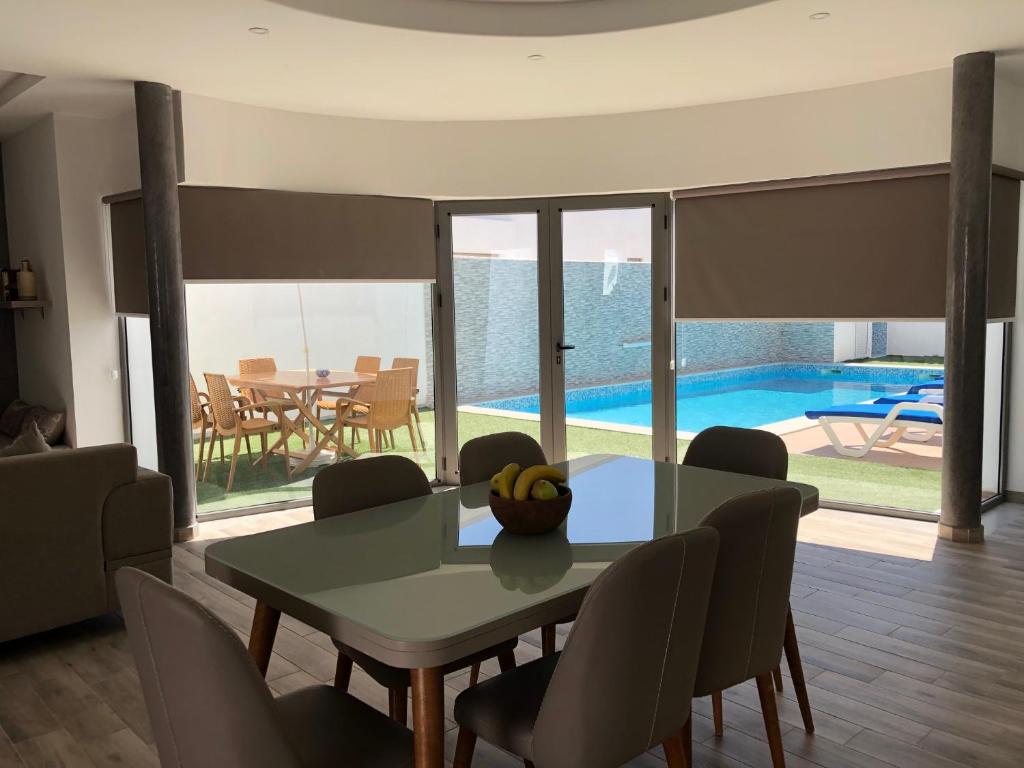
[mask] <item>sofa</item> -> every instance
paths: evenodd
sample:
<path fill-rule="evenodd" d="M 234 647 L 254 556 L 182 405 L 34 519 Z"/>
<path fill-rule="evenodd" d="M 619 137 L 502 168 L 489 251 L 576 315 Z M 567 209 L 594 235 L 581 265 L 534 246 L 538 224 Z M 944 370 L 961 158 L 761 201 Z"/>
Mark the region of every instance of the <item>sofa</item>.
<path fill-rule="evenodd" d="M 118 444 L 0 458 L 0 641 L 9 640 L 119 610 L 113 574 L 120 567 L 129 565 L 149 572 L 170 583 L 173 521 L 170 478 L 159 473 L 137 468 L 135 446 Z"/>

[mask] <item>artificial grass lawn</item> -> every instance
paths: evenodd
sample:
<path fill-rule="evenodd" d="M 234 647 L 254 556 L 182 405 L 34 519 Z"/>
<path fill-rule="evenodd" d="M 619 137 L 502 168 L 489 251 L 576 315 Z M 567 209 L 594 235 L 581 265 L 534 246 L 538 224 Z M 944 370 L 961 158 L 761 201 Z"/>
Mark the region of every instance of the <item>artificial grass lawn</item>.
<path fill-rule="evenodd" d="M 817 486 L 822 499 L 931 511 L 939 508 L 939 472 L 871 463 L 853 459 L 790 455 L 790 479 Z M 234 484 L 231 493 L 225 492 L 232 442 L 225 439 L 225 460 L 222 465 L 216 457 L 211 465 L 208 480 L 197 484 L 198 510 L 202 513 L 310 498 L 312 480 L 319 468 L 334 460 L 332 455 L 324 453 L 318 463 L 286 480 L 283 457 L 273 455 L 265 468 L 251 467 L 244 443 L 241 447 Z M 651 438 L 645 435 L 571 426 L 566 429 L 570 457 L 592 454 L 607 453 L 648 458 L 651 453 Z M 503 417 L 459 412 L 459 446 L 474 437 L 502 431 L 521 431 L 539 439 L 540 422 Z M 434 412 L 425 410 L 421 414 L 422 426 L 427 445 L 424 452 L 413 452 L 407 430 L 395 430 L 396 451 L 418 461 L 428 477 L 435 478 Z M 689 442 L 685 440 L 678 440 L 678 455 L 681 460 Z M 297 449 L 302 445 L 294 435 L 289 445 Z M 357 449 L 369 449 L 363 432 L 363 443 L 357 443 Z M 258 439 L 253 439 L 254 454 L 258 455 Z"/>
<path fill-rule="evenodd" d="M 909 365 L 927 367 L 933 367 L 942 368 L 944 364 L 944 358 L 941 356 L 916 356 L 894 355 L 887 355 L 875 358 L 865 358 L 853 359 L 845 362 L 870 365 L 892 366 Z"/>

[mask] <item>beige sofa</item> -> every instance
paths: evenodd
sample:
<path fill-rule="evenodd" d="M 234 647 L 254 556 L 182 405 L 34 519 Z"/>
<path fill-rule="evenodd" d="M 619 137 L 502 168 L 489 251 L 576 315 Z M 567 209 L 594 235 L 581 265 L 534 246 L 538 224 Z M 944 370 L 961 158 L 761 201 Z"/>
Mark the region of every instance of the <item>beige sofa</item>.
<path fill-rule="evenodd" d="M 162 474 L 137 468 L 135 447 L 121 444 L 56 451 L 0 459 L 0 642 L 119 610 L 113 571 L 129 564 L 171 582 L 172 511 L 170 479 Z"/>

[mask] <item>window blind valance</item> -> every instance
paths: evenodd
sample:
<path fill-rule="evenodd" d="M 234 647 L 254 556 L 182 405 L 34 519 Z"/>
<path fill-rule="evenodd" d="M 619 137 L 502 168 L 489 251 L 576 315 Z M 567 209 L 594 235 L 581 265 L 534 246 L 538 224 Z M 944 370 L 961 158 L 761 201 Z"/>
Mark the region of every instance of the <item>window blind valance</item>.
<path fill-rule="evenodd" d="M 433 206 L 429 199 L 291 192 L 232 188 L 183 186 L 179 188 L 183 269 L 185 280 L 233 281 L 376 280 L 433 281 L 436 276 Z M 145 236 L 140 198 L 116 200 L 110 203 L 116 310 L 121 313 L 144 314 L 147 310 Z"/>

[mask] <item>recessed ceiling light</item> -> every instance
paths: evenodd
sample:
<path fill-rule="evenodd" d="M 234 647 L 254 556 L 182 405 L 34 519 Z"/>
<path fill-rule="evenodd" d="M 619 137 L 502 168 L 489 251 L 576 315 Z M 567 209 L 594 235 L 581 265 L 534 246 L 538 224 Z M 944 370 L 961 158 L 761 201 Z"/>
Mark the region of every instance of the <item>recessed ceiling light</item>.
<path fill-rule="evenodd" d="M 545 59 L 545 56 L 541 54 L 532 54 L 527 56 L 528 61 L 541 61 Z"/>
<path fill-rule="evenodd" d="M 255 26 L 248 28 L 249 32 L 256 35 L 266 35 L 270 32 L 269 28 L 264 27 L 260 26 Z"/>
<path fill-rule="evenodd" d="M 831 13 L 827 12 L 817 12 L 810 14 L 809 19 L 813 21 L 819 21 L 824 20 L 830 18 Z"/>

